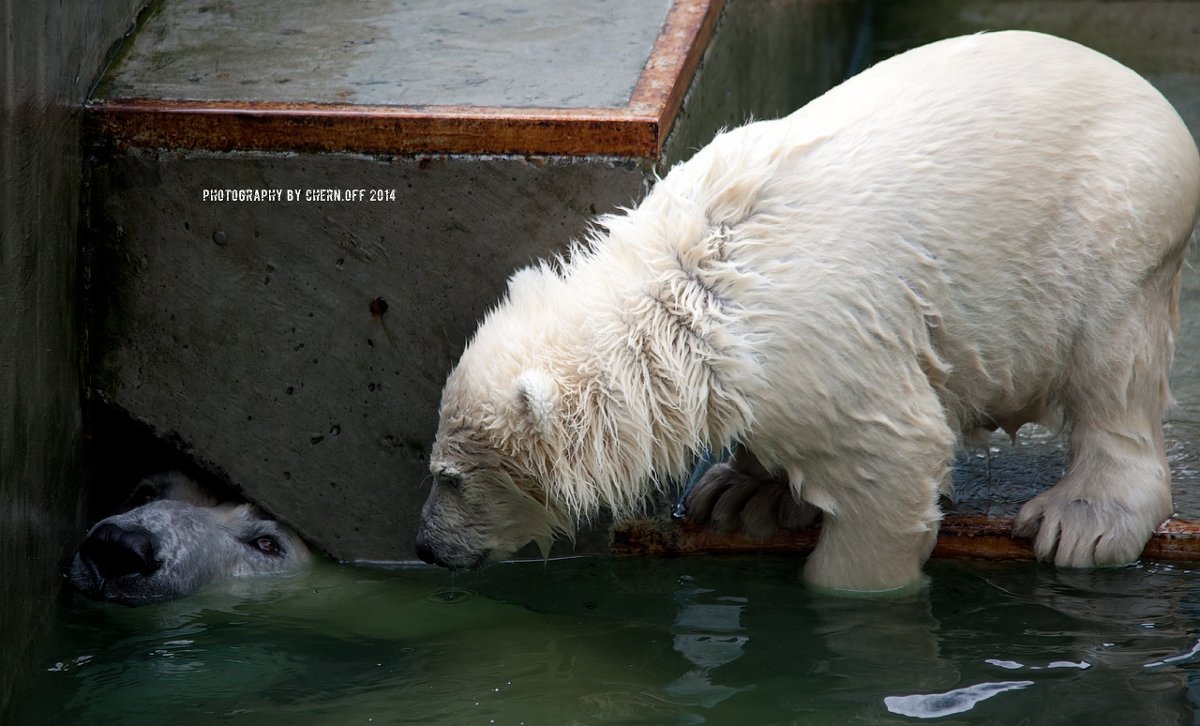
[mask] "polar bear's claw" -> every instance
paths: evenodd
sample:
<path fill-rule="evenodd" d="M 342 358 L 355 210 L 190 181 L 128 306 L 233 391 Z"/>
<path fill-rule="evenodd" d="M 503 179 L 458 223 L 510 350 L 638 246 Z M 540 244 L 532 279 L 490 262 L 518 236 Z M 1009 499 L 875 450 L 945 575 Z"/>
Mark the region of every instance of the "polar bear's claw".
<path fill-rule="evenodd" d="M 811 525 L 817 514 L 816 508 L 806 503 L 797 503 L 791 494 L 786 478 L 761 478 L 742 471 L 726 462 L 711 467 L 691 491 L 685 503 L 685 511 L 689 520 L 721 532 L 739 532 L 753 539 L 768 539 L 779 529 L 801 529 Z"/>
<path fill-rule="evenodd" d="M 1042 493 L 1024 505 L 1014 523 L 1013 534 L 1018 537 L 1032 538 L 1035 558 L 1053 562 L 1059 567 L 1081 568 L 1122 565 L 1136 561 L 1154 530 L 1166 518 L 1153 507 L 1132 507 L 1109 497 L 1090 495 L 1082 496 L 1067 487 L 1059 486 Z"/>

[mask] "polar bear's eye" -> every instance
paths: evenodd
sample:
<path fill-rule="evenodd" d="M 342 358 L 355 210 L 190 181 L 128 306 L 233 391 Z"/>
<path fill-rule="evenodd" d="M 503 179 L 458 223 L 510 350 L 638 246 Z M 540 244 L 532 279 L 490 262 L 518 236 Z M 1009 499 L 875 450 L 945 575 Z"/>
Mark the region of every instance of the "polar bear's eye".
<path fill-rule="evenodd" d="M 279 542 L 273 537 L 264 535 L 256 538 L 251 542 L 252 546 L 265 554 L 273 556 L 279 556 L 283 554 L 283 549 Z"/>
<path fill-rule="evenodd" d="M 157 487 L 152 484 L 146 483 L 142 483 L 134 489 L 127 501 L 127 507 L 132 509 L 150 502 L 157 498 L 159 492 Z"/>

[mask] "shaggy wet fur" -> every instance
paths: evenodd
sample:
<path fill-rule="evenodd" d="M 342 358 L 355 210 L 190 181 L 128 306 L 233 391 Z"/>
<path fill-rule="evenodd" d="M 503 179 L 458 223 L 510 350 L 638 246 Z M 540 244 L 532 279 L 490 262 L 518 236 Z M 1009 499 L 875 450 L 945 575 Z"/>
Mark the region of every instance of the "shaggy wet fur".
<path fill-rule="evenodd" d="M 179 473 L 154 475 L 137 486 L 125 511 L 96 523 L 82 542 L 69 567 L 67 577 L 73 587 L 89 598 L 133 605 L 186 596 L 211 583 L 240 576 L 286 574 L 300 570 L 312 557 L 302 540 L 287 527 L 267 517 L 251 504 L 220 502 L 192 480 Z"/>
<path fill-rule="evenodd" d="M 1034 33 L 1005 32 L 945 40 L 882 62 L 784 119 L 755 123 L 724 134 L 661 180 L 637 209 L 602 220 L 604 230 L 560 260 L 515 273 L 506 300 L 488 315 L 446 383 L 431 463 L 435 484 L 423 511 L 417 547 L 425 559 L 452 567 L 475 567 L 507 556 L 530 539 L 545 541 L 606 506 L 619 518 L 636 512 L 653 486 L 685 476 L 698 449 L 741 442 L 753 464 L 737 480 L 786 481 L 792 498 L 822 511 L 822 535 L 805 571 L 810 582 L 833 589 L 886 590 L 914 583 L 934 541 L 954 445 L 981 428 L 1014 431 L 1027 421 L 1062 421 L 1070 436 L 1071 464 L 1061 483 L 1026 505 L 1017 524 L 1041 556 L 1072 567 L 1129 562 L 1172 508 L 1161 430 L 1174 342 L 1180 269 L 1200 204 L 1200 159 L 1188 130 L 1161 95 L 1130 70 L 1076 44 Z"/>

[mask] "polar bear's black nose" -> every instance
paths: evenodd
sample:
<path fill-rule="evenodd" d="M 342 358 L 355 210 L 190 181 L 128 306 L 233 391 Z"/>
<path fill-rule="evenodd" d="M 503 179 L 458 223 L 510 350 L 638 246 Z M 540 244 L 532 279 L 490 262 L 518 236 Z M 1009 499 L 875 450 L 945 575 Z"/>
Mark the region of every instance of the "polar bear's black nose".
<path fill-rule="evenodd" d="M 423 541 L 418 539 L 416 546 L 416 555 L 424 562 L 430 564 L 440 564 L 434 551 Z"/>
<path fill-rule="evenodd" d="M 155 544 L 151 535 L 143 531 L 125 529 L 114 523 L 106 522 L 97 526 L 80 546 L 79 557 L 89 567 L 106 580 L 136 573 L 145 576 L 154 573 L 161 565 L 155 558 Z"/>

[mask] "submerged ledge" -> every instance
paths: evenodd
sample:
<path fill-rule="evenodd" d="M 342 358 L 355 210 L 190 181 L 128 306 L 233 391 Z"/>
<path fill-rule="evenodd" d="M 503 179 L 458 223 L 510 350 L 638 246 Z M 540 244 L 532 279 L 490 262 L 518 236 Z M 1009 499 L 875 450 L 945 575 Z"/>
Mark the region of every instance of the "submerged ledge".
<path fill-rule="evenodd" d="M 674 556 L 694 554 L 794 553 L 805 554 L 815 547 L 820 527 L 799 530 L 781 530 L 769 539 L 752 539 L 738 533 L 720 533 L 686 521 L 636 520 L 617 528 L 613 533 L 612 552 L 618 556 Z M 954 515 L 943 518 L 933 558 L 970 558 L 994 560 L 1034 560 L 1031 540 L 1011 536 L 1013 518 L 1000 518 L 977 515 Z M 1143 551 L 1141 559 L 1159 561 L 1200 561 L 1200 522 L 1172 518 L 1160 526 Z"/>

